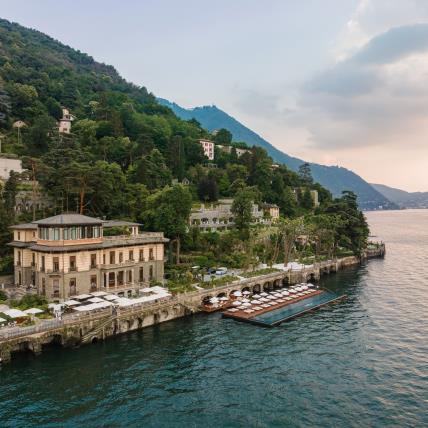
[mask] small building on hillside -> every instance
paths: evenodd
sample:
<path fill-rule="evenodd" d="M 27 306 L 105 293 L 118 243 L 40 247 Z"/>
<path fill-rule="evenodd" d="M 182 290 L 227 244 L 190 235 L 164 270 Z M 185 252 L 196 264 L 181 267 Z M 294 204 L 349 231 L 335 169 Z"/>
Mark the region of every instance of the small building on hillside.
<path fill-rule="evenodd" d="M 23 172 L 22 165 L 22 161 L 16 157 L 13 157 L 9 155 L 0 155 L 0 180 L 2 180 L 6 181 L 10 177 L 10 173 L 13 171 L 17 173 L 21 173 Z"/>
<path fill-rule="evenodd" d="M 232 150 L 235 149 L 236 153 L 238 158 L 242 156 L 245 153 L 250 153 L 252 152 L 248 149 L 245 149 L 232 146 L 217 145 L 221 150 L 227 153 L 232 153 Z"/>
<path fill-rule="evenodd" d="M 265 204 L 264 203 L 263 208 L 268 215 L 273 220 L 277 220 L 280 216 L 279 208 L 278 205 L 274 204 Z"/>
<path fill-rule="evenodd" d="M 58 127 L 60 133 L 65 133 L 69 134 L 71 131 L 71 122 L 75 120 L 75 116 L 73 116 L 67 108 L 63 107 L 62 110 L 63 115 L 61 119 L 59 120 Z"/>
<path fill-rule="evenodd" d="M 164 244 L 169 241 L 163 237 L 163 233 L 139 232 L 139 224 L 120 221 L 107 221 L 78 214 L 62 214 L 29 223 L 12 226 L 14 238 L 10 245 L 14 250 L 14 272 L 16 285 L 36 287 L 38 294 L 44 296 L 50 301 L 62 301 L 79 294 L 85 294 L 96 291 L 104 291 L 122 296 L 130 296 L 137 293 L 139 289 L 147 287 L 151 281 L 162 281 L 164 272 Z M 104 231 L 110 228 L 128 229 L 128 234 L 116 236 L 104 236 Z"/>
<path fill-rule="evenodd" d="M 37 185 L 34 192 L 31 188 L 31 181 L 23 184 L 26 184 L 28 188 L 24 188 L 18 191 L 16 195 L 15 202 L 15 211 L 18 213 L 32 212 L 34 206 L 35 211 L 40 211 L 49 210 L 53 208 L 55 204 L 52 198 L 45 193 L 41 191 L 39 186 Z"/>
<path fill-rule="evenodd" d="M 193 208 L 189 218 L 189 223 L 191 227 L 198 227 L 202 232 L 217 231 L 223 231 L 234 227 L 234 217 L 231 209 L 233 203 L 233 199 L 221 199 L 214 203 L 202 204 Z M 253 203 L 252 208 L 253 224 L 260 224 L 269 225 L 273 222 L 271 218 L 265 215 L 263 208 L 260 208 L 257 204 Z"/>
<path fill-rule="evenodd" d="M 212 141 L 203 139 L 201 139 L 200 138 L 199 143 L 202 147 L 204 152 L 204 155 L 210 160 L 214 160 L 215 155 L 214 152 L 215 145 Z"/>
<path fill-rule="evenodd" d="M 318 196 L 318 191 L 316 190 L 311 190 L 310 193 L 313 201 L 314 207 L 319 207 L 320 205 L 319 199 Z"/>

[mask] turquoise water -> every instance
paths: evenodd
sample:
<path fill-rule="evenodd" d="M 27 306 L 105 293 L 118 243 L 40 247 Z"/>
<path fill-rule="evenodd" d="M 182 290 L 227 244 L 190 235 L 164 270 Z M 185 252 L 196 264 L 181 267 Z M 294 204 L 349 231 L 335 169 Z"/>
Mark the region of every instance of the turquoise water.
<path fill-rule="evenodd" d="M 385 260 L 374 260 L 360 268 L 327 277 L 322 285 L 338 293 L 346 293 L 349 297 L 339 304 L 326 307 L 269 330 L 223 318 L 219 314 L 203 315 L 179 320 L 75 350 L 52 349 L 37 357 L 22 355 L 0 370 L 0 427 L 316 427 L 422 427 L 428 425 L 428 327 L 428 211 L 369 213 L 374 233 L 387 241 L 388 251 Z"/>
<path fill-rule="evenodd" d="M 302 313 L 320 305 L 325 304 L 339 297 L 336 293 L 326 291 L 322 293 L 288 305 L 284 307 L 253 317 L 252 320 L 271 326 L 275 325 L 284 320 Z"/>

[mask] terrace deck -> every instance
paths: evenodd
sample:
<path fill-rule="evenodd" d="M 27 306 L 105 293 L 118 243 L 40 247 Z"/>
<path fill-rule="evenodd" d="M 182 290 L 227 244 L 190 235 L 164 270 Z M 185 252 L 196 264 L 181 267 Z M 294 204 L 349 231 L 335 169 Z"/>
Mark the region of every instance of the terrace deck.
<path fill-rule="evenodd" d="M 343 299 L 347 295 L 337 295 L 329 291 L 321 289 L 317 289 L 303 296 L 299 296 L 285 302 L 271 302 L 275 304 L 267 308 L 263 308 L 252 313 L 248 313 L 243 310 L 239 310 L 235 312 L 223 312 L 223 317 L 230 318 L 240 321 L 248 322 L 253 324 L 270 327 L 276 326 L 283 322 L 288 321 L 307 312 L 315 310 L 323 306 Z"/>

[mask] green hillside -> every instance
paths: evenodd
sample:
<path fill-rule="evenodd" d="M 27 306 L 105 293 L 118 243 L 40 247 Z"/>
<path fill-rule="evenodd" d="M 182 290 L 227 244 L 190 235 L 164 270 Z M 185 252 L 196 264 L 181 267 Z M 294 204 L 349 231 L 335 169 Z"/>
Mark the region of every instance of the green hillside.
<path fill-rule="evenodd" d="M 283 216 L 313 223 L 309 233 L 322 228 L 318 249 L 323 247 L 321 240 L 328 238 L 329 252 L 343 248 L 357 252 L 364 246 L 368 231 L 364 218 L 357 208 L 354 194 L 346 194 L 336 200 L 304 170 L 300 175 L 284 166 L 275 167 L 271 158 L 262 147 L 254 147 L 239 158 L 235 149 L 228 153 L 216 148 L 215 162 L 209 161 L 204 155 L 198 139 L 214 137 L 196 121 L 180 119 L 167 107 L 161 105 L 148 90 L 125 81 L 113 67 L 98 63 L 88 55 L 75 50 L 41 33 L 0 19 L 0 129 L 3 152 L 20 156 L 27 171 L 24 177 L 13 175 L 5 184 L 0 201 L 0 256 L 6 252 L 3 245 L 10 237 L 7 224 L 65 211 L 75 211 L 90 215 L 139 221 L 146 230 L 163 231 L 175 246 L 178 262 L 181 245 L 188 251 L 217 251 L 222 258 L 236 256 L 248 260 L 248 250 L 252 212 L 251 202 L 277 204 Z M 230 234 L 221 238 L 202 237 L 188 226 L 188 219 L 193 204 L 212 203 L 227 197 L 233 198 L 237 235 Z M 27 212 L 17 215 L 14 209 L 18 189 L 24 179 L 36 179 L 42 191 L 54 201 L 52 212 Z M 64 106 L 75 116 L 70 133 L 60 133 L 57 126 Z M 318 190 L 321 207 L 314 207 L 310 190 Z M 267 257 L 263 245 L 258 256 L 262 261 Z M 222 137 L 227 139 L 230 134 L 224 131 Z M 178 184 L 185 178 L 186 185 Z"/>
<path fill-rule="evenodd" d="M 263 147 L 276 162 L 284 164 L 295 172 L 305 161 L 288 155 L 277 149 L 253 131 L 245 126 L 229 115 L 215 106 L 208 106 L 198 107 L 191 109 L 185 109 L 176 104 L 164 99 L 159 99 L 160 103 L 171 108 L 179 117 L 188 120 L 194 118 L 205 128 L 211 132 L 217 129 L 226 128 L 232 133 L 235 140 L 245 142 L 251 146 L 254 145 Z M 357 194 L 358 198 L 359 204 L 363 209 L 394 209 L 398 207 L 391 202 L 382 194 L 375 189 L 358 175 L 348 169 L 336 166 L 326 166 L 314 163 L 311 163 L 311 169 L 314 179 L 329 190 L 332 194 L 336 196 L 340 195 L 343 190 L 350 190 Z"/>

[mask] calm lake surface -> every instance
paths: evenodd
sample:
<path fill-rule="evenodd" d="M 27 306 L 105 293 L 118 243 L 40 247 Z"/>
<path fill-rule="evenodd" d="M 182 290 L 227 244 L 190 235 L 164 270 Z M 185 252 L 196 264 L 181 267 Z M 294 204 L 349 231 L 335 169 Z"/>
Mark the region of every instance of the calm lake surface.
<path fill-rule="evenodd" d="M 313 427 L 379 427 L 383 426 L 410 427 L 428 426 L 428 210 L 367 213 L 373 234 L 387 242 L 387 254 L 384 260 L 374 260 L 362 267 L 327 277 L 322 284 L 333 290 L 347 293 L 349 297 L 344 302 L 270 329 L 223 319 L 218 314 L 197 316 L 175 321 L 76 350 L 50 349 L 37 358 L 27 355 L 16 357 L 12 363 L 0 369 L 0 427 L 214 427 Z"/>

